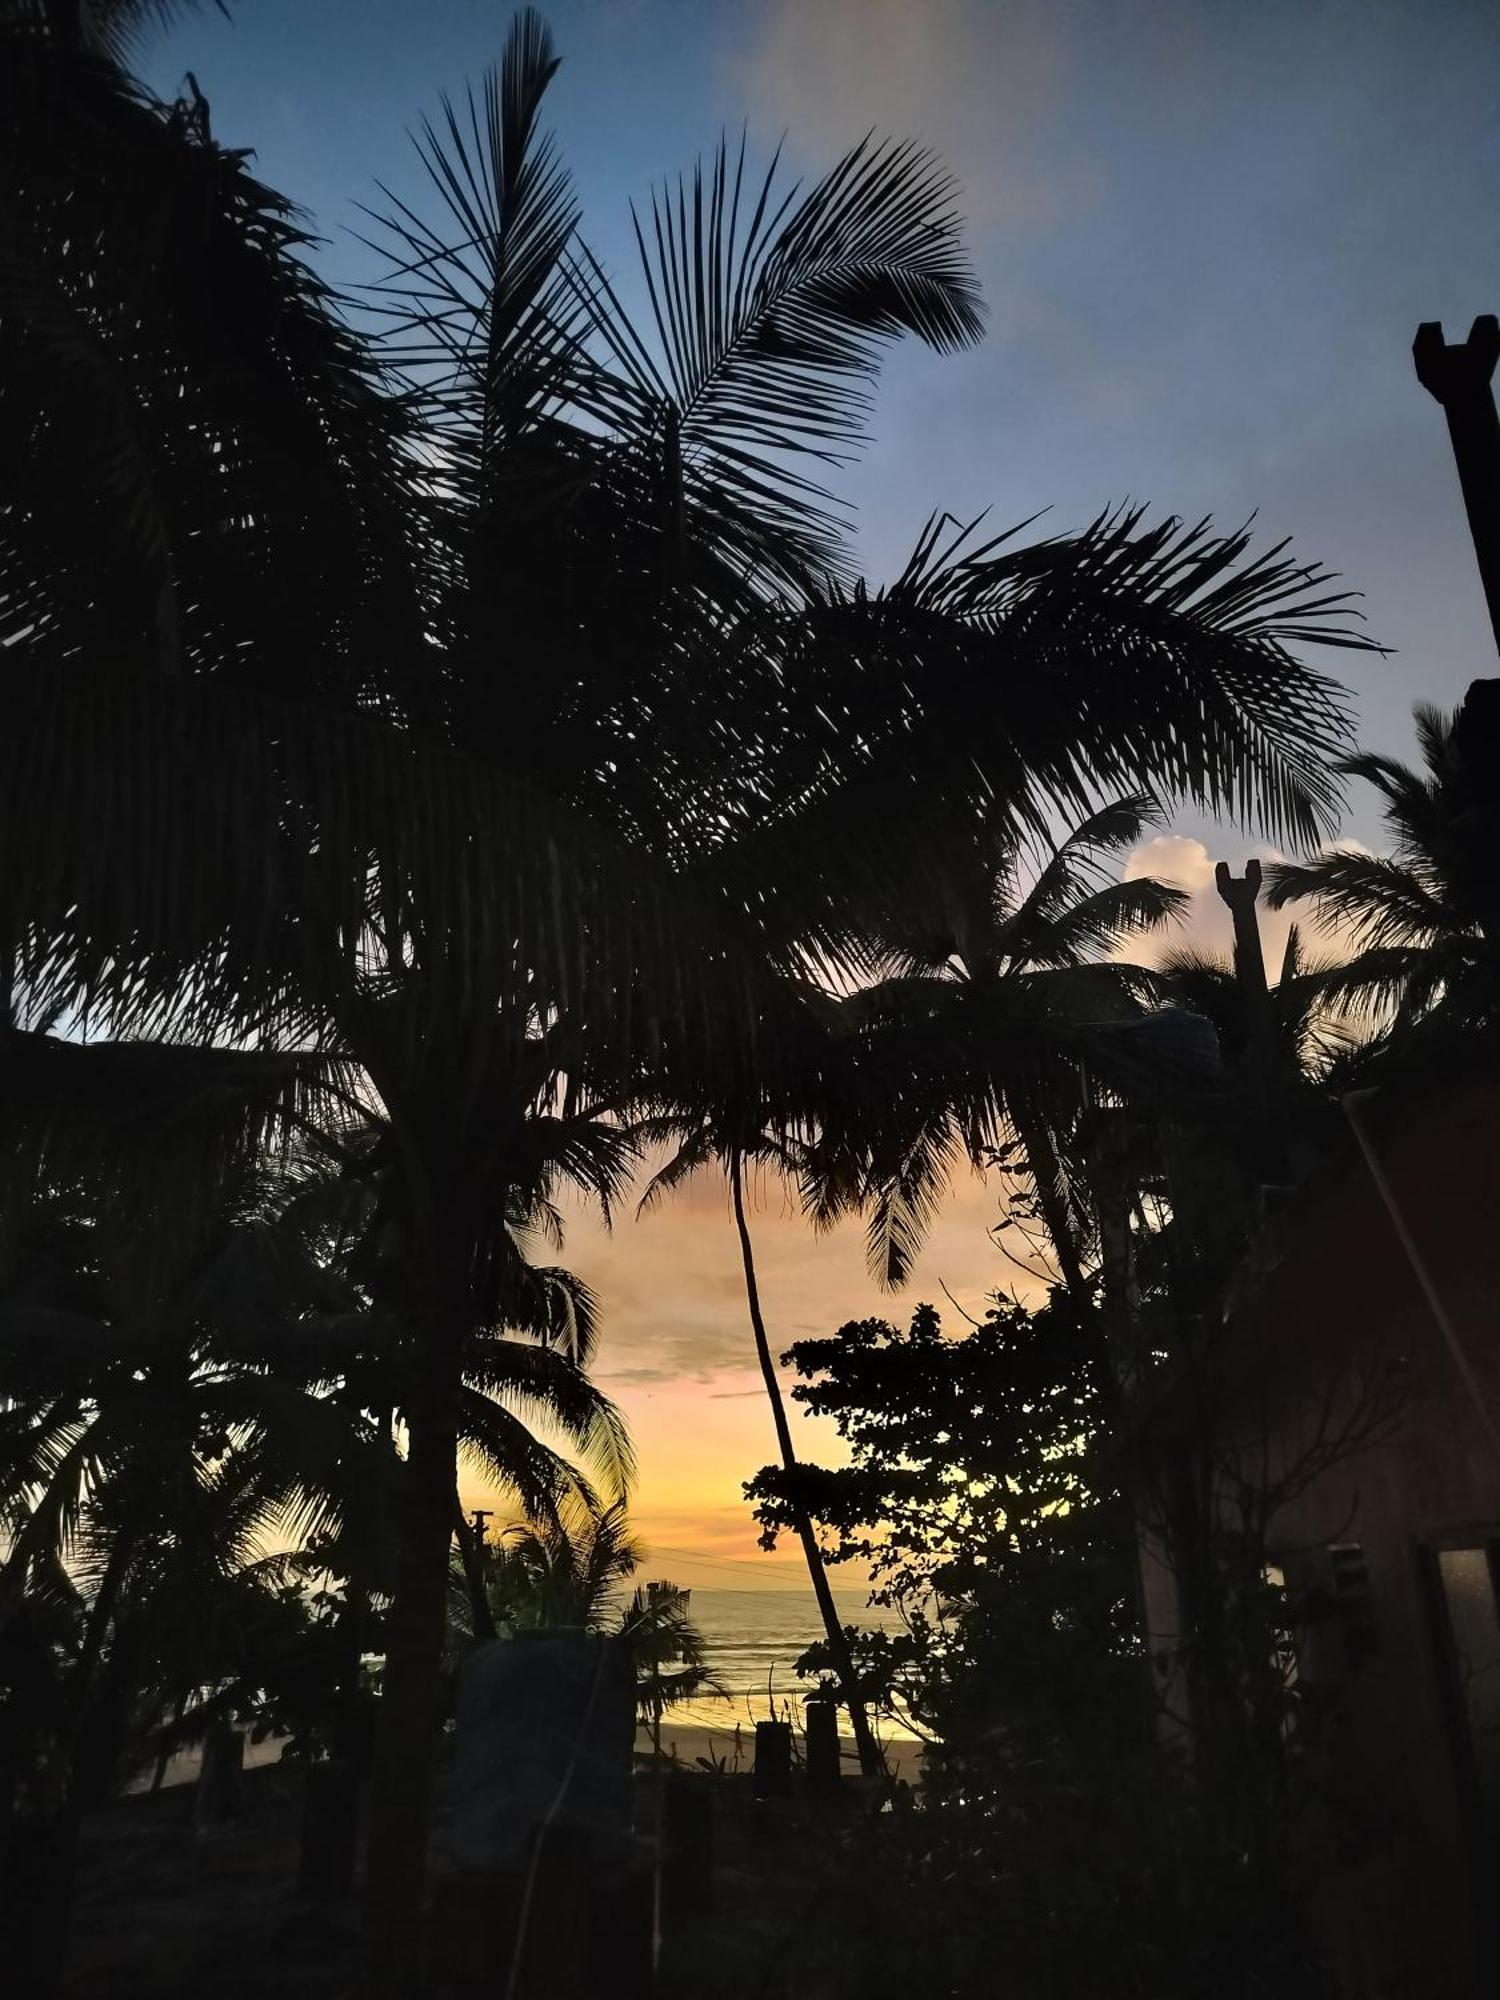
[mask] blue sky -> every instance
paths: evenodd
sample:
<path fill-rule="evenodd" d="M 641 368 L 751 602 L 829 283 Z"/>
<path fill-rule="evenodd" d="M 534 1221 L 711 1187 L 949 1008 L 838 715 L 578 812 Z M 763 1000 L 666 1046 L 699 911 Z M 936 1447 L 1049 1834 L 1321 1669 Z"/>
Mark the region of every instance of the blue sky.
<path fill-rule="evenodd" d="M 1402 753 L 1413 698 L 1456 702 L 1471 677 L 1498 671 L 1440 412 L 1415 382 L 1408 349 L 1419 320 L 1443 318 L 1451 338 L 1500 301 L 1500 5 L 1443 0 L 1050 0 L 569 0 L 546 9 L 565 59 L 550 110 L 580 187 L 589 239 L 611 266 L 629 265 L 628 199 L 740 126 L 767 152 L 785 130 L 796 165 L 816 170 L 870 127 L 934 144 L 959 174 L 992 320 L 984 346 L 954 359 L 902 348 L 886 367 L 872 449 L 848 477 L 868 573 L 890 575 L 933 507 L 1013 522 L 1049 505 L 1048 526 L 1076 525 L 1125 497 L 1229 526 L 1249 517 L 1343 573 L 1392 659 L 1330 658 L 1356 687 L 1365 742 Z M 255 147 L 260 172 L 314 213 L 336 278 L 370 275 L 370 259 L 349 234 L 378 177 L 409 198 L 420 189 L 405 129 L 499 54 L 510 10 L 483 0 L 240 0 L 232 25 L 205 11 L 151 50 L 148 79 L 166 95 L 193 69 L 223 143 Z M 753 1555 L 738 1483 L 770 1453 L 721 1188 L 706 1184 L 650 1222 L 605 1235 L 580 1220 L 567 1259 L 602 1290 L 607 1312 L 602 1378 L 627 1406 L 643 1462 L 639 1520 L 662 1543 Z M 862 1312 L 902 1313 L 945 1283 L 971 1308 L 1011 1275 L 986 1238 L 995 1193 L 974 1183 L 959 1188 L 904 1301 L 879 1298 L 865 1280 L 857 1228 L 817 1240 L 770 1195 L 758 1229 L 774 1345 Z M 1184 819 L 1137 860 L 1199 891 L 1197 927 L 1213 935 L 1212 858 L 1245 854 L 1246 841 Z M 1356 797 L 1346 831 L 1374 845 L 1380 829 Z"/>
<path fill-rule="evenodd" d="M 564 57 L 550 111 L 579 184 L 589 236 L 614 268 L 629 266 L 628 200 L 741 124 L 767 150 L 785 131 L 795 164 L 815 168 L 871 125 L 937 146 L 960 176 L 992 319 L 986 344 L 957 359 L 901 350 L 886 367 L 873 448 L 847 478 L 869 573 L 889 574 L 932 506 L 1015 521 L 1046 505 L 1060 527 L 1126 496 L 1230 525 L 1251 514 L 1363 590 L 1370 630 L 1396 657 L 1343 663 L 1373 747 L 1404 749 L 1410 700 L 1451 701 L 1495 663 L 1440 414 L 1413 379 L 1408 346 L 1420 318 L 1444 318 L 1451 338 L 1500 301 L 1500 8 L 1454 0 L 1254 0 L 1254 4 L 1081 0 L 567 0 L 546 10 Z M 260 172 L 313 212 L 340 279 L 368 273 L 370 258 L 350 233 L 377 177 L 422 200 L 406 128 L 498 55 L 510 10 L 483 0 L 241 0 L 228 23 L 209 9 L 153 46 L 147 75 L 165 93 L 191 68 L 211 101 L 217 137 L 256 149 Z M 1349 831 L 1373 839 L 1376 830 L 1356 800 Z"/>

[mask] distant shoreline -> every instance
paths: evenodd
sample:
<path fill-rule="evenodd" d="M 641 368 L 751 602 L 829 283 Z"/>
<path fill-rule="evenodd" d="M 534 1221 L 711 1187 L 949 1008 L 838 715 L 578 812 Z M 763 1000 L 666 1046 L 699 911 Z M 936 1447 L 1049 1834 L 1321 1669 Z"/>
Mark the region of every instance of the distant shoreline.
<path fill-rule="evenodd" d="M 714 1763 L 722 1759 L 733 1770 L 734 1724 L 718 1729 L 695 1723 L 674 1726 L 670 1716 L 664 1720 L 662 1731 L 663 1751 L 675 1755 L 677 1764 L 696 1770 L 699 1757 Z M 913 1783 L 920 1777 L 923 1744 L 911 1738 L 885 1739 L 883 1746 L 892 1775 Z M 754 1726 L 741 1725 L 741 1773 L 749 1773 L 754 1763 Z M 643 1727 L 637 1730 L 636 1749 L 637 1760 L 650 1757 L 652 1747 L 649 1731 Z M 840 1737 L 846 1774 L 858 1773 L 850 1738 Z"/>
<path fill-rule="evenodd" d="M 698 1758 L 734 1767 L 735 1719 L 717 1727 L 697 1722 L 674 1723 L 668 1715 L 662 1729 L 663 1749 L 681 1765 L 696 1770 Z M 883 1745 L 892 1774 L 914 1782 L 919 1775 L 923 1744 L 909 1738 L 887 1738 Z M 194 1782 L 201 1760 L 201 1752 L 196 1746 L 177 1753 L 169 1762 L 162 1789 L 171 1789 Z M 257 1743 L 246 1741 L 245 1768 L 252 1769 L 279 1762 L 283 1739 L 272 1737 Z M 740 1721 L 740 1772 L 749 1773 L 754 1763 L 754 1725 Z M 143 1771 L 123 1788 L 127 1797 L 151 1790 L 151 1772 Z M 652 1749 L 649 1730 L 644 1725 L 637 1727 L 636 1759 L 649 1759 Z M 846 1769 L 855 1771 L 850 1738 L 840 1737 Z"/>

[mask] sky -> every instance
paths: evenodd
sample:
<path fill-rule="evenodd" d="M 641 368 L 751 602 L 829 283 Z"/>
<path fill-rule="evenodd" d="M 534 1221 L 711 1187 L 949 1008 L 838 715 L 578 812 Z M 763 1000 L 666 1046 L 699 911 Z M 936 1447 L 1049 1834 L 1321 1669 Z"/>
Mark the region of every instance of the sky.
<path fill-rule="evenodd" d="M 629 201 L 742 127 L 762 158 L 783 138 L 794 169 L 815 172 L 869 129 L 931 143 L 954 169 L 991 318 L 985 343 L 957 358 L 900 348 L 884 368 L 871 447 L 840 484 L 857 508 L 860 561 L 875 580 L 895 572 L 932 509 L 1009 525 L 1049 507 L 1038 532 L 1077 526 L 1122 499 L 1232 527 L 1248 520 L 1340 573 L 1386 656 L 1325 656 L 1353 691 L 1364 744 L 1405 755 L 1413 699 L 1451 705 L 1496 662 L 1440 411 L 1414 381 L 1409 343 L 1420 320 L 1442 319 L 1451 340 L 1500 302 L 1500 8 L 1486 0 L 640 0 L 566 0 L 545 9 L 564 60 L 548 106 L 583 200 L 585 234 L 606 265 L 630 282 Z M 306 207 L 324 238 L 323 268 L 346 284 L 374 275 L 359 202 L 380 203 L 374 184 L 425 201 L 407 131 L 500 54 L 510 10 L 489 0 L 240 0 L 229 21 L 208 8 L 154 44 L 141 66 L 164 96 L 194 72 L 221 143 L 255 148 L 257 172 Z M 567 1259 L 602 1292 L 606 1327 L 599 1377 L 630 1415 L 643 1468 L 636 1513 L 660 1568 L 684 1583 L 790 1587 L 790 1560 L 759 1557 L 738 1487 L 770 1454 L 722 1183 L 706 1181 L 645 1222 L 575 1220 Z M 864 1276 L 858 1229 L 815 1239 L 767 1187 L 756 1224 L 769 1316 L 778 1345 L 870 1312 L 901 1316 L 945 1285 L 968 1311 L 1016 1275 L 989 1239 L 997 1191 L 965 1178 L 903 1298 L 882 1299 Z M 1130 861 L 1195 889 L 1193 928 L 1212 941 L 1224 928 L 1211 888 L 1212 861 L 1272 850 L 1184 813 Z M 1353 797 L 1344 834 L 1378 846 L 1379 822 Z"/>

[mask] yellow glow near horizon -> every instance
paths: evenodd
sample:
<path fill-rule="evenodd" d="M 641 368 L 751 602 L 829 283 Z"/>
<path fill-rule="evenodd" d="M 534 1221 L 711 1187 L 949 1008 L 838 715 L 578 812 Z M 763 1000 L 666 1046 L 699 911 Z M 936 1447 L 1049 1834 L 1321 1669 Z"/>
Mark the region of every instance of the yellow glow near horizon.
<path fill-rule="evenodd" d="M 803 1572 L 799 1548 L 786 1538 L 774 1554 L 762 1552 L 742 1484 L 774 1456 L 775 1444 L 748 1323 L 741 1266 L 723 1176 L 705 1172 L 638 1220 L 628 1205 L 611 1231 L 577 1200 L 564 1202 L 568 1234 L 562 1259 L 599 1294 L 603 1332 L 593 1376 L 626 1413 L 640 1464 L 631 1517 L 657 1571 L 689 1586 L 795 1589 Z M 830 1334 L 848 1319 L 872 1316 L 903 1323 L 920 1300 L 937 1305 L 950 1327 L 961 1320 L 944 1289 L 976 1317 L 999 1288 L 1034 1297 L 1043 1289 L 1009 1262 L 987 1233 L 999 1219 L 1000 1183 L 960 1169 L 909 1285 L 896 1295 L 881 1292 L 865 1270 L 862 1225 L 853 1221 L 825 1234 L 814 1233 L 780 1183 L 768 1177 L 757 1187 L 753 1228 L 759 1278 L 773 1350 L 778 1355 L 796 1339 Z M 1194 897 L 1186 922 L 1135 947 L 1146 958 L 1183 943 L 1223 951 L 1229 936 L 1229 916 L 1212 887 L 1213 859 L 1200 841 L 1166 833 L 1147 838 L 1126 861 L 1125 875 L 1155 874 L 1187 888 Z M 842 1449 L 830 1423 L 812 1421 L 792 1406 L 798 1450 L 813 1461 L 841 1463 Z M 1265 913 L 1264 930 L 1270 976 L 1278 970 L 1290 913 Z M 471 1481 L 463 1491 L 469 1504 L 498 1504 Z M 852 1589 L 861 1581 L 851 1569 L 843 1576 Z"/>

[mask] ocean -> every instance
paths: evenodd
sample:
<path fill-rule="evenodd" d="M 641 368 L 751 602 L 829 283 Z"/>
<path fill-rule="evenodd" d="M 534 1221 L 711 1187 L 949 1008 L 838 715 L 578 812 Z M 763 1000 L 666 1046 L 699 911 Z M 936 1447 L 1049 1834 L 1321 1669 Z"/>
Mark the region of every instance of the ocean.
<path fill-rule="evenodd" d="M 747 1769 L 753 1750 L 753 1723 L 788 1711 L 800 1730 L 803 1700 L 816 1684 L 795 1675 L 794 1661 L 823 1635 L 821 1621 L 810 1589 L 743 1590 L 693 1587 L 689 1593 L 691 1616 L 706 1641 L 709 1665 L 726 1694 L 675 1707 L 663 1720 L 663 1743 L 670 1746 L 674 1726 L 706 1729 L 714 1733 L 718 1753 L 731 1755 L 736 1724 L 740 1727 L 743 1758 Z M 844 1623 L 880 1629 L 899 1629 L 898 1615 L 866 1604 L 862 1592 L 839 1591 L 834 1594 Z M 183 1783 L 196 1776 L 201 1754 L 194 1748 L 178 1753 L 168 1766 L 167 1784 Z M 282 1744 L 274 1737 L 246 1747 L 246 1763 L 251 1766 L 279 1760 Z M 879 1733 L 886 1740 L 910 1740 L 914 1734 L 890 1718 L 880 1718 Z M 125 1788 L 135 1792 L 149 1787 L 149 1773 L 142 1773 Z"/>
<path fill-rule="evenodd" d="M 792 1703 L 792 1718 L 800 1725 L 802 1700 L 816 1684 L 794 1672 L 795 1660 L 822 1637 L 822 1625 L 811 1590 L 782 1589 L 762 1591 L 694 1587 L 690 1593 L 690 1614 L 707 1644 L 708 1664 L 726 1691 L 725 1697 L 698 1701 L 673 1709 L 663 1724 L 664 1741 L 670 1738 L 673 1721 L 732 1734 L 737 1722 L 748 1739 L 753 1733 L 753 1724 Z M 862 1592 L 838 1592 L 835 1597 L 844 1622 L 879 1629 L 900 1628 L 897 1614 L 866 1605 Z M 882 1723 L 882 1734 L 903 1736 L 909 1733 L 890 1723 Z"/>

